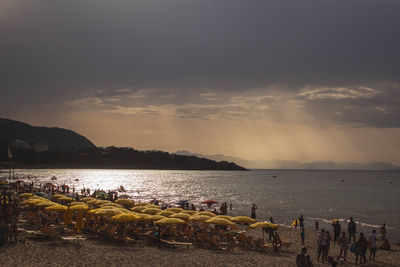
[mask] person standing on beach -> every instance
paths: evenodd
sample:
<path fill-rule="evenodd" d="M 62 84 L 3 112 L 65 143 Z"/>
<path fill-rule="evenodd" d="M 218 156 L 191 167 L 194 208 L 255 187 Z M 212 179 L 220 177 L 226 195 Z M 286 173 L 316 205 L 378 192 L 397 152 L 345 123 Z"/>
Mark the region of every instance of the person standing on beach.
<path fill-rule="evenodd" d="M 304 227 L 304 219 L 302 214 L 299 219 L 300 230 L 301 229 L 305 228 Z"/>
<path fill-rule="evenodd" d="M 251 210 L 251 217 L 252 219 L 256 219 L 256 212 L 257 206 L 254 204 L 253 203 Z"/>
<path fill-rule="evenodd" d="M 319 223 L 316 219 L 315 224 L 315 230 L 318 231 L 319 229 Z"/>
<path fill-rule="evenodd" d="M 369 259 L 375 261 L 375 256 L 377 249 L 377 241 L 376 230 L 373 230 L 372 233 L 369 238 L 370 250 L 370 254 Z"/>
<path fill-rule="evenodd" d="M 302 245 L 304 245 L 305 238 L 305 234 L 304 229 L 305 228 L 301 229 L 301 233 L 300 234 Z"/>
<path fill-rule="evenodd" d="M 327 230 L 325 234 L 326 236 L 326 247 L 325 260 L 328 261 L 328 257 L 330 246 L 330 242 L 331 244 L 332 239 L 330 235 L 330 232 L 328 231 Z"/>
<path fill-rule="evenodd" d="M 386 224 L 384 223 L 380 230 L 381 234 L 382 238 L 381 236 L 382 239 L 380 240 L 384 240 L 386 235 Z"/>
<path fill-rule="evenodd" d="M 322 262 L 323 264 L 326 257 L 324 256 L 327 255 L 327 241 L 325 231 L 324 229 L 321 229 L 320 233 L 318 237 L 318 249 L 317 260 L 319 263 L 319 260 L 322 253 Z"/>
<path fill-rule="evenodd" d="M 360 256 L 360 264 L 365 264 L 366 262 L 367 243 L 367 241 L 365 238 L 363 233 L 360 233 L 360 235 L 359 239 L 356 243 L 356 248 L 357 246 L 358 253 L 356 253 L 356 264 L 358 264 L 358 256 Z"/>
<path fill-rule="evenodd" d="M 354 221 L 353 222 L 353 217 L 350 217 L 350 222 L 348 224 L 349 243 L 351 243 L 352 238 L 353 240 L 353 244 L 355 241 L 356 229 L 356 225 Z"/>
<path fill-rule="evenodd" d="M 307 252 L 307 248 L 303 247 L 301 253 L 297 255 L 296 259 L 296 263 L 297 267 L 306 267 L 306 255 L 305 255 Z"/>
<path fill-rule="evenodd" d="M 340 236 L 341 230 L 341 226 L 339 222 L 340 221 L 337 221 L 333 223 L 334 238 L 333 242 L 334 240 L 334 246 L 338 240 Z"/>
<path fill-rule="evenodd" d="M 348 241 L 347 239 L 346 234 L 345 232 L 344 232 L 342 232 L 342 236 L 339 239 L 338 243 L 340 247 L 340 253 L 339 257 L 342 257 L 342 252 L 343 254 L 344 259 L 346 262 L 347 258 Z"/>

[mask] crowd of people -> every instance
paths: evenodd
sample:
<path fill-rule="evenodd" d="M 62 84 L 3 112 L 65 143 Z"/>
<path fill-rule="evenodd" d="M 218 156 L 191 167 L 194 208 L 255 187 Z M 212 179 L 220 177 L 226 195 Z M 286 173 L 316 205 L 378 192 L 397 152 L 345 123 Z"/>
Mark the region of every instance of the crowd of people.
<path fill-rule="evenodd" d="M 315 230 L 319 232 L 317 243 L 318 250 L 317 251 L 317 261 L 324 263 L 326 262 L 331 263 L 336 267 L 337 262 L 345 263 L 347 260 L 347 254 L 348 250 L 355 254 L 355 264 L 365 264 L 367 261 L 368 248 L 369 250 L 369 261 L 375 261 L 376 256 L 376 252 L 378 249 L 378 240 L 380 242 L 379 249 L 390 250 L 390 245 L 386 237 L 386 224 L 383 224 L 380 230 L 381 234 L 380 241 L 378 238 L 374 228 L 368 238 L 361 231 L 359 234 L 357 239 L 357 224 L 351 216 L 347 227 L 347 233 L 343 231 L 339 220 L 334 220 L 332 224 L 333 230 L 333 239 L 330 231 L 323 229 L 319 229 L 319 222 L 315 220 Z M 305 246 L 297 256 L 296 263 L 298 267 L 308 267 L 313 266 L 309 256 L 306 255 L 307 251 Z M 304 222 L 303 216 L 302 214 L 298 221 L 301 229 L 300 238 L 303 246 L 305 241 Z M 334 246 L 339 245 L 339 255 L 336 259 L 329 256 L 332 240 Z M 297 228 L 297 222 L 295 227 Z"/>

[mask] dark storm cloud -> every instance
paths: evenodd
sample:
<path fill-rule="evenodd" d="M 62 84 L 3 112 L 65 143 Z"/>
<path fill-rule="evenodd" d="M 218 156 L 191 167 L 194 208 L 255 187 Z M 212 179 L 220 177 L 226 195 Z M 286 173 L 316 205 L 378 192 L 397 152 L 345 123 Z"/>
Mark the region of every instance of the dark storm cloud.
<path fill-rule="evenodd" d="M 272 86 L 279 86 L 279 90 L 289 92 L 294 98 L 306 87 L 318 88 L 363 87 L 373 88 L 381 93 L 367 98 L 355 105 L 349 104 L 354 98 L 341 100 L 324 98 L 310 99 L 305 96 L 300 96 L 311 112 L 328 107 L 333 111 L 345 114 L 346 120 L 380 126 L 398 125 L 391 119 L 400 114 L 396 106 L 390 104 L 394 97 L 398 97 L 396 89 L 378 88 L 381 83 L 398 84 L 400 79 L 400 36 L 398 32 L 400 24 L 400 2 L 396 0 L 390 1 L 363 0 L 335 1 L 308 0 L 302 1 L 238 1 L 234 0 L 172 1 L 107 1 L 4 1 L 0 3 L 0 59 L 1 103 L 3 107 L 18 103 L 38 104 L 92 97 L 96 94 L 103 100 L 107 97 L 129 95 L 139 90 L 156 88 L 157 94 L 176 95 L 164 103 L 194 101 L 190 96 L 193 92 L 221 92 L 225 95 L 240 95 L 251 90 L 258 94 L 267 94 Z M 375 107 L 370 114 L 364 104 Z M 201 109 L 200 114 L 210 113 Z M 116 92 L 125 88 L 130 91 Z"/>

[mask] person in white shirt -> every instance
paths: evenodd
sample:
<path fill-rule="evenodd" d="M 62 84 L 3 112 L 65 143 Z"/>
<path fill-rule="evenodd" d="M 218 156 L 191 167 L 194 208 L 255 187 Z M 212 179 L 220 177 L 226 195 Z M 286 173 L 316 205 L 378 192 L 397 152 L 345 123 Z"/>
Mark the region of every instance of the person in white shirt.
<path fill-rule="evenodd" d="M 373 230 L 372 233 L 369 238 L 370 248 L 370 260 L 375 260 L 375 256 L 377 249 L 377 241 L 376 230 Z"/>

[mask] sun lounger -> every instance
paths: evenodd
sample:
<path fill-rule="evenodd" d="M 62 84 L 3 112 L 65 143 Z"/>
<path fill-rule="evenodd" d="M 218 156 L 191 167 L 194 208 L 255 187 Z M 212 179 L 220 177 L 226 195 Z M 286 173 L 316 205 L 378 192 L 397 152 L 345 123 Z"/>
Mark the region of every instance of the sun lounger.
<path fill-rule="evenodd" d="M 177 248 L 178 247 L 185 247 L 185 245 L 188 249 L 194 244 L 190 243 L 182 242 L 177 242 L 173 240 L 168 240 L 160 239 L 161 242 L 169 246 Z"/>
<path fill-rule="evenodd" d="M 288 240 L 282 240 L 281 245 L 281 247 L 286 247 L 287 249 L 294 243 Z"/>

